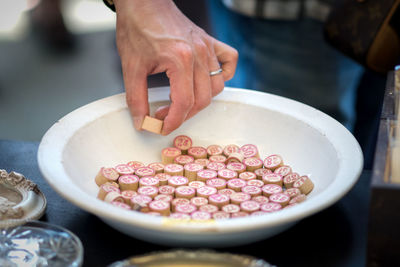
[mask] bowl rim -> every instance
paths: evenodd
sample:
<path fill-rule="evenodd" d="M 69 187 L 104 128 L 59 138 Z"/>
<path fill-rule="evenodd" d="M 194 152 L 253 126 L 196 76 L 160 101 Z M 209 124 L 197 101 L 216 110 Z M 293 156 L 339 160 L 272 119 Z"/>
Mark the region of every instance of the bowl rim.
<path fill-rule="evenodd" d="M 320 211 L 332 205 L 345 195 L 356 183 L 361 173 L 363 164 L 363 156 L 360 146 L 352 134 L 336 120 L 324 113 L 312 107 L 297 101 L 271 94 L 247 89 L 226 87 L 222 93 L 215 97 L 212 101 L 224 101 L 248 104 L 265 108 L 266 100 L 268 104 L 268 109 L 300 119 L 326 137 L 338 153 L 339 167 L 335 180 L 322 192 L 299 205 L 263 216 L 251 216 L 229 220 L 224 220 L 200 222 L 183 222 L 116 208 L 90 195 L 75 184 L 70 181 L 63 165 L 63 153 L 65 147 L 78 129 L 109 113 L 126 109 L 125 93 L 110 96 L 85 105 L 69 113 L 55 123 L 44 135 L 39 145 L 37 157 L 40 171 L 47 182 L 57 193 L 75 205 L 102 218 L 127 225 L 134 225 L 152 230 L 196 234 L 202 235 L 205 231 L 219 234 L 264 228 L 277 226 L 282 224 L 295 222 Z M 149 89 L 149 103 L 169 100 L 169 86 L 163 86 Z M 250 93 L 256 97 L 248 97 Z M 285 104 L 285 109 L 280 108 Z"/>

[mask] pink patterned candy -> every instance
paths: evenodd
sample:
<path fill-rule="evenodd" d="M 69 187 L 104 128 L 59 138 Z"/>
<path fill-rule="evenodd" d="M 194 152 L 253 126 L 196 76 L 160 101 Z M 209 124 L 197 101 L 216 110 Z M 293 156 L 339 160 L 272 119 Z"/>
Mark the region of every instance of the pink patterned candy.
<path fill-rule="evenodd" d="M 237 172 L 232 170 L 227 169 L 223 169 L 218 171 L 218 177 L 221 178 L 226 179 L 224 180 L 229 180 L 235 178 L 239 177 L 238 176 Z"/>
<path fill-rule="evenodd" d="M 261 195 L 262 193 L 262 189 L 260 187 L 251 185 L 247 185 L 243 187 L 242 188 L 242 192 L 246 193 L 247 194 L 248 194 L 253 197 L 256 196 Z"/>
<path fill-rule="evenodd" d="M 262 187 L 262 189 L 263 195 L 268 197 L 273 194 L 277 193 L 281 193 L 283 190 L 281 186 L 274 184 L 267 184 Z"/>
<path fill-rule="evenodd" d="M 141 195 L 150 196 L 148 197 L 154 198 L 158 193 L 158 187 L 152 186 L 142 186 L 141 188 L 140 186 L 137 192 Z"/>
<path fill-rule="evenodd" d="M 204 197 L 208 199 L 208 197 L 212 195 L 217 193 L 217 189 L 215 187 L 205 186 L 204 187 L 198 188 L 197 191 L 197 196 L 199 196 Z"/>
<path fill-rule="evenodd" d="M 259 202 L 251 200 L 247 201 L 245 201 L 240 204 L 240 207 L 242 211 L 249 212 L 249 213 L 254 212 L 259 210 L 261 205 L 260 204 Z"/>
<path fill-rule="evenodd" d="M 274 212 L 282 209 L 282 206 L 280 204 L 272 202 L 267 203 L 261 204 L 260 209 L 261 211 L 266 212 Z"/>
<path fill-rule="evenodd" d="M 205 211 L 211 213 L 211 214 L 217 212 L 219 210 L 217 206 L 210 204 L 207 204 L 199 206 L 198 210 L 199 209 L 201 211 Z"/>
<path fill-rule="evenodd" d="M 212 156 L 217 155 L 221 155 L 223 152 L 223 150 L 221 146 L 217 145 L 211 145 L 207 147 L 207 153 L 209 157 Z"/>
<path fill-rule="evenodd" d="M 246 181 L 243 180 L 238 178 L 234 178 L 236 179 L 232 179 L 227 182 L 227 186 L 228 188 L 233 190 L 237 192 L 240 192 L 243 187 L 247 185 Z"/>
<path fill-rule="evenodd" d="M 264 159 L 264 167 L 271 170 L 275 170 L 277 168 L 283 165 L 283 160 L 281 156 L 274 154 L 269 156 Z"/>
<path fill-rule="evenodd" d="M 193 156 L 185 155 L 180 155 L 176 157 L 175 156 L 174 162 L 177 164 L 179 164 L 183 166 L 186 164 L 195 162 L 194 161 L 194 157 Z"/>
<path fill-rule="evenodd" d="M 243 145 L 240 149 L 240 153 L 245 157 L 243 158 L 259 157 L 258 149 L 257 146 L 256 146 L 252 144 L 245 144 L 247 145 Z"/>
<path fill-rule="evenodd" d="M 210 156 L 209 159 L 210 162 L 214 162 L 223 163 L 224 163 L 224 165 L 227 160 L 227 158 L 223 155 L 212 155 L 214 156 Z"/>
<path fill-rule="evenodd" d="M 155 162 L 150 164 L 147 166 L 151 168 L 155 171 L 156 174 L 163 173 L 165 165 L 159 162 Z"/>
<path fill-rule="evenodd" d="M 150 176 L 154 176 L 155 174 L 155 170 L 149 167 L 141 167 L 137 169 L 136 168 L 135 174 L 139 177 Z"/>
<path fill-rule="evenodd" d="M 168 185 L 164 185 L 159 187 L 159 193 L 162 194 L 171 195 L 173 196 L 175 192 L 175 187 Z"/>
<path fill-rule="evenodd" d="M 175 211 L 178 212 L 183 213 L 190 214 L 198 209 L 197 208 L 195 205 L 194 205 L 190 203 L 186 204 L 179 204 L 175 206 Z"/>
<path fill-rule="evenodd" d="M 192 188 L 194 187 L 186 186 L 178 186 L 175 190 L 175 196 L 179 198 L 185 198 L 190 199 L 194 197 L 196 193 L 196 189 Z"/>
<path fill-rule="evenodd" d="M 200 182 L 201 181 L 205 182 L 210 179 L 217 178 L 217 172 L 213 170 L 212 170 L 204 169 L 206 170 L 201 170 L 197 172 L 197 178 Z"/>
<path fill-rule="evenodd" d="M 120 164 L 114 167 L 114 169 L 121 175 L 129 175 L 134 173 L 135 171 L 136 170 L 132 167 L 126 164 Z"/>
<path fill-rule="evenodd" d="M 218 178 L 212 178 L 214 179 L 210 179 L 206 181 L 206 185 L 208 186 L 215 187 L 217 189 L 222 189 L 226 188 L 226 181 L 224 179 Z"/>
<path fill-rule="evenodd" d="M 158 187 L 159 185 L 159 179 L 155 178 L 151 176 L 148 176 L 140 178 L 139 183 L 139 187 L 146 186 L 153 186 Z"/>
<path fill-rule="evenodd" d="M 164 170 L 164 172 L 172 176 L 183 176 L 184 172 L 184 167 L 182 165 L 173 163 L 174 164 L 169 164 L 165 165 Z"/>
<path fill-rule="evenodd" d="M 209 195 L 209 203 L 214 205 L 218 207 L 221 207 L 225 205 L 229 204 L 230 198 L 230 197 L 226 195 L 216 193 L 218 194 Z"/>
<path fill-rule="evenodd" d="M 207 169 L 212 169 L 210 170 L 218 171 L 224 169 L 225 169 L 226 165 L 224 163 L 218 162 L 212 162 L 212 161 L 207 165 Z"/>
<path fill-rule="evenodd" d="M 232 162 L 228 164 L 227 163 L 226 169 L 229 169 L 234 171 L 238 173 L 239 174 L 245 171 L 246 171 L 246 165 L 242 163 L 238 162 Z"/>
<path fill-rule="evenodd" d="M 170 185 L 174 187 L 182 186 L 183 185 L 187 185 L 189 181 L 188 178 L 187 178 L 183 176 L 172 176 L 168 181 L 168 185 Z"/>

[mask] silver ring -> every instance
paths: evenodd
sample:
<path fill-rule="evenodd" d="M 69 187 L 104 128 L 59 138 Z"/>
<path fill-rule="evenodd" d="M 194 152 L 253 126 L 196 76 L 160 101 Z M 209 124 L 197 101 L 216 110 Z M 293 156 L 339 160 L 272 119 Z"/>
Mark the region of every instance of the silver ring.
<path fill-rule="evenodd" d="M 218 75 L 218 74 L 222 73 L 223 69 L 222 71 L 222 68 L 217 69 L 219 70 L 212 71 L 210 72 L 210 76 Z"/>

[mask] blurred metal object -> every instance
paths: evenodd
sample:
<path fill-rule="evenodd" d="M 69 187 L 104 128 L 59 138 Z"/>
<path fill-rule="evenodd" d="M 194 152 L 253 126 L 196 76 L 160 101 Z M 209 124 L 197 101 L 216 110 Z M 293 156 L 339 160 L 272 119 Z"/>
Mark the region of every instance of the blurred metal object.
<path fill-rule="evenodd" d="M 179 267 L 233 267 L 275 267 L 261 259 L 259 259 L 249 256 L 226 253 L 220 253 L 209 250 L 171 250 L 173 251 L 161 252 L 156 252 L 140 256 L 135 256 L 125 260 L 116 262 L 107 267 L 148 267 L 152 266 L 163 267 L 168 267 L 172 266 Z"/>

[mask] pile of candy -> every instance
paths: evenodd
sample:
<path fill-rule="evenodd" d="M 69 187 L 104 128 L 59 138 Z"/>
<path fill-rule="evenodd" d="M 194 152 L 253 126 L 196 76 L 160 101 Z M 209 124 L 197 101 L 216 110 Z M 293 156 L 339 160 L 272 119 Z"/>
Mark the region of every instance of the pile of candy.
<path fill-rule="evenodd" d="M 306 195 L 312 191 L 314 185 L 308 176 L 301 176 L 284 163 L 282 157 L 278 155 L 269 155 L 264 160 L 260 159 L 257 147 L 252 144 L 246 144 L 240 147 L 232 144 L 222 147 L 218 145 L 211 145 L 207 147 L 194 146 L 191 138 L 182 134 L 175 138 L 171 147 L 165 148 L 161 151 L 161 162 L 153 163 L 146 165 L 138 161 L 133 161 L 110 168 L 102 167 L 94 180 L 99 187 L 98 198 L 119 207 L 178 219 L 193 219 L 197 220 L 220 219 L 263 215 L 296 205 L 306 200 Z"/>

